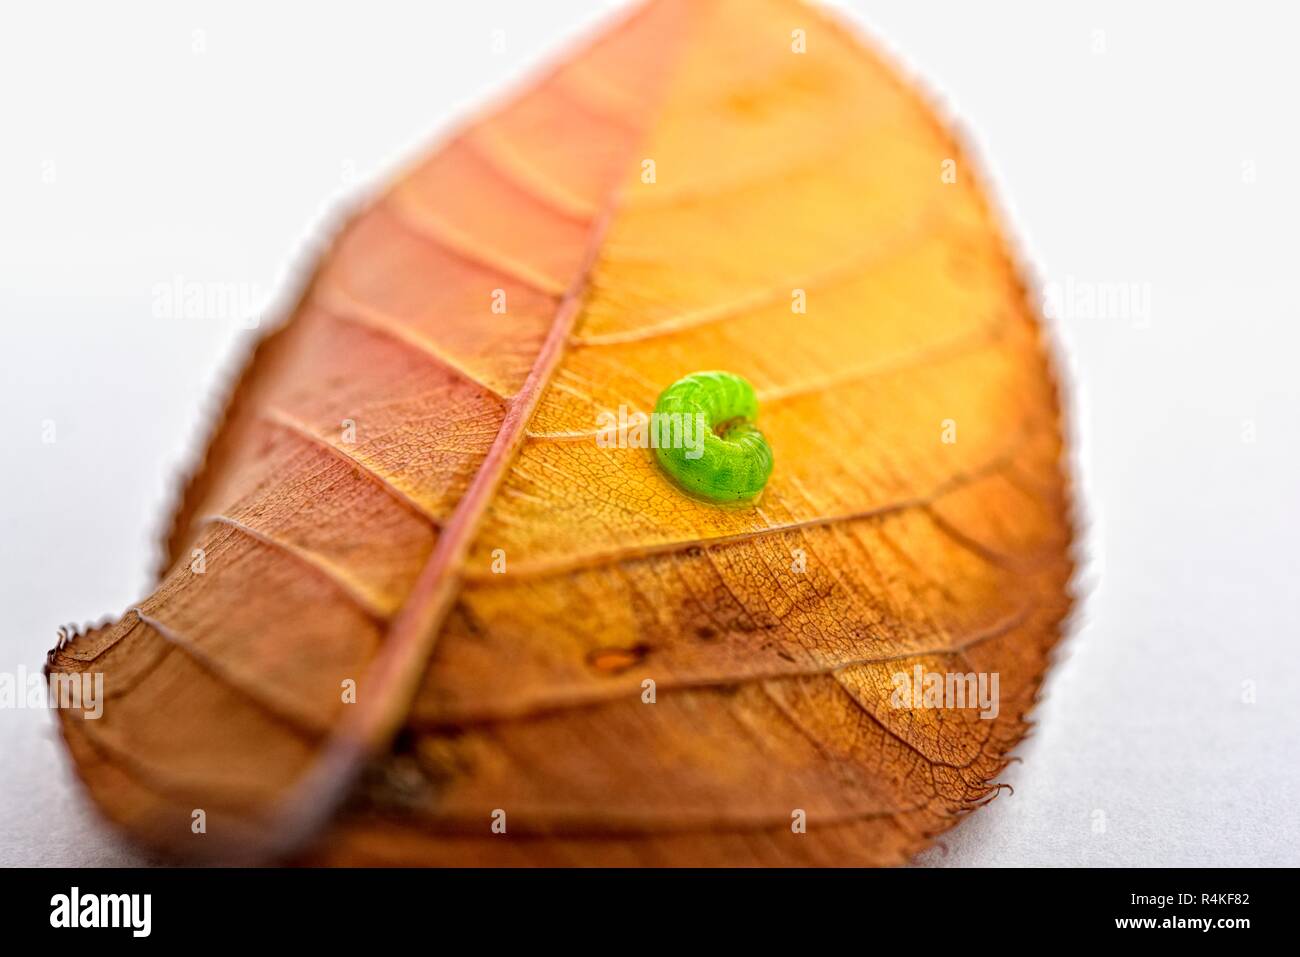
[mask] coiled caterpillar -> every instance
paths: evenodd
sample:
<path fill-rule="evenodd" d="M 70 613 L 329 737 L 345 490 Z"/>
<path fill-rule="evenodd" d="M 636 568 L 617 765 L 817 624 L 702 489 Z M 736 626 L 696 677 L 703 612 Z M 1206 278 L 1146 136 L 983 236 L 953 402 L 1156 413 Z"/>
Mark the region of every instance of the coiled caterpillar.
<path fill-rule="evenodd" d="M 773 468 L 773 455 L 765 438 L 755 425 L 758 409 L 756 394 L 751 384 L 740 376 L 724 371 L 703 371 L 690 374 L 669 386 L 660 394 L 655 407 L 655 416 L 662 421 L 701 415 L 706 426 L 702 449 L 685 447 L 679 443 L 663 443 L 655 450 L 660 467 L 684 489 L 699 496 L 716 501 L 737 501 L 753 498 L 763 489 Z"/>

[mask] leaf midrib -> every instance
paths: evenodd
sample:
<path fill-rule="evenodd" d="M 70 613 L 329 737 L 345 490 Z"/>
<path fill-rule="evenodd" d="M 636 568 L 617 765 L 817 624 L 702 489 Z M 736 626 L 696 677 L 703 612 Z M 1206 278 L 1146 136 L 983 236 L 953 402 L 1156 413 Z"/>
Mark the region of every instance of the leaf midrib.
<path fill-rule="evenodd" d="M 443 622 L 461 587 L 465 559 L 485 514 L 527 436 L 528 423 L 567 350 L 609 226 L 618 208 L 627 181 L 621 178 L 612 183 L 599 215 L 593 220 L 583 258 L 572 282 L 558 303 L 552 322 L 524 385 L 508 402 L 506 414 L 489 450 L 441 533 L 413 588 L 386 632 L 383 643 L 360 686 L 365 692 L 323 744 L 320 755 L 274 812 L 261 857 L 281 857 L 300 849 L 334 813 L 367 759 L 392 739 L 409 710 Z M 629 139 L 628 154 L 631 158 L 652 124 L 649 120 Z M 623 29 L 651 7 L 638 8 L 624 21 Z M 672 69 L 665 63 L 662 75 L 668 77 Z"/>

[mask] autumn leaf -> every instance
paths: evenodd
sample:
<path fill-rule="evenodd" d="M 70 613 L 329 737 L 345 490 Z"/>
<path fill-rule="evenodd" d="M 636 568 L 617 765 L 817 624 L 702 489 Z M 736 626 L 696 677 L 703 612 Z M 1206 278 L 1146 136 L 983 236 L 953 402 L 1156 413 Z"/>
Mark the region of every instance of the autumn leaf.
<path fill-rule="evenodd" d="M 661 0 L 638 10 L 412 167 L 345 228 L 319 266 L 291 317 L 256 349 L 173 519 L 167 568 L 155 591 L 113 623 L 72 638 L 51 653 L 50 674 L 104 673 L 106 701 L 99 720 L 65 708 L 59 722 L 82 779 L 104 814 L 140 843 L 186 859 L 459 864 L 881 864 L 902 862 L 990 794 L 1031 708 L 1068 605 L 1071 531 L 1058 402 L 1036 315 L 967 158 L 910 83 L 825 14 L 786 0 Z M 684 495 L 645 449 L 601 440 L 601 416 L 643 413 L 682 375 L 724 369 L 753 383 L 776 466 L 758 500 L 724 507 Z M 996 711 L 898 696 L 898 674 L 997 676 Z"/>

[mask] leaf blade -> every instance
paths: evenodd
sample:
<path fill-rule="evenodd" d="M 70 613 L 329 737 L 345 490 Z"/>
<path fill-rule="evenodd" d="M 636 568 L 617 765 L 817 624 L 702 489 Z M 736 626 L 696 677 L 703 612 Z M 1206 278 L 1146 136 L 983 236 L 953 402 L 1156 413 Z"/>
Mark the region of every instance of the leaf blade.
<path fill-rule="evenodd" d="M 190 839 L 184 809 L 207 793 L 226 839 L 210 850 L 282 853 L 320 831 L 363 765 L 404 723 L 413 754 L 399 750 L 315 845 L 322 859 L 463 861 L 465 852 L 525 861 L 834 862 L 835 840 L 859 863 L 896 863 L 984 795 L 1020 732 L 1068 604 L 1070 531 L 1055 391 L 1022 286 L 975 182 L 940 183 L 939 160 L 963 156 L 912 90 L 833 25 L 788 2 L 682 4 L 657 2 L 417 166 L 343 234 L 287 327 L 264 346 L 177 519 L 171 574 L 137 612 L 61 651 L 55 671 L 111 662 L 120 697 L 105 729 L 61 721 L 93 794 L 136 836 L 179 854 L 211 853 Z M 589 435 L 599 410 L 648 407 L 659 387 L 701 367 L 730 368 L 756 383 L 779 466 L 756 509 L 715 509 L 681 498 L 638 450 L 603 450 Z M 890 667 L 970 661 L 1011 674 L 1007 717 L 982 725 L 882 706 Z M 524 848 L 469 834 L 493 802 L 507 802 Z M 783 839 L 799 795 L 813 822 L 803 845 Z M 664 701 L 648 709 L 636 694 L 645 668 L 658 675 Z M 212 579 L 184 570 L 193 544 L 213 551 Z M 233 710 L 242 748 L 207 741 Z M 482 321 L 497 291 L 509 302 L 511 326 Z M 341 675 L 359 680 L 355 706 L 330 700 Z M 813 305 L 794 322 L 783 288 L 804 290 Z M 804 24 L 815 47 L 794 56 L 788 31 Z M 944 448 L 938 428 L 956 413 L 962 440 Z M 655 162 L 655 183 L 643 183 L 637 147 Z M 812 557 L 811 574 L 788 569 L 795 550 Z M 414 798 L 391 770 L 414 765 Z M 505 577 L 488 571 L 498 550 L 511 562 Z M 199 684 L 199 710 L 187 714 L 182 696 Z M 348 420 L 361 427 L 355 445 L 338 434 Z"/>

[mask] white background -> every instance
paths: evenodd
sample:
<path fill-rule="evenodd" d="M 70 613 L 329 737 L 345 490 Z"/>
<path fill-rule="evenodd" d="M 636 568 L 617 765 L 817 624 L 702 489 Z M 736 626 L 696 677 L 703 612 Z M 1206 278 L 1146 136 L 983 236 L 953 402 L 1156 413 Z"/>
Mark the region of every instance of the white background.
<path fill-rule="evenodd" d="M 1300 864 L 1300 625 L 1297 404 L 1300 136 L 1295 16 L 1285 4 L 935 3 L 842 3 L 940 97 L 981 154 L 1033 273 L 1057 290 L 1134 283 L 1150 306 L 1103 316 L 1066 302 L 1052 323 L 1072 388 L 1084 532 L 1081 612 L 1040 708 L 1038 730 L 1006 777 L 1015 787 L 948 835 L 923 861 L 936 864 Z M 116 614 L 149 589 L 156 537 L 177 481 L 249 336 L 237 314 L 203 321 L 154 317 L 154 287 L 177 280 L 236 284 L 265 300 L 281 293 L 342 207 L 454 120 L 510 84 L 615 3 L 205 4 L 161 1 L 131 6 L 6 5 L 0 24 L 0 398 L 5 430 L 0 485 L 0 671 L 38 668 L 59 624 Z M 0 863 L 108 864 L 140 859 L 105 832 L 74 786 L 47 712 L 0 710 Z M 493 31 L 504 30 L 505 52 L 492 53 Z"/>

